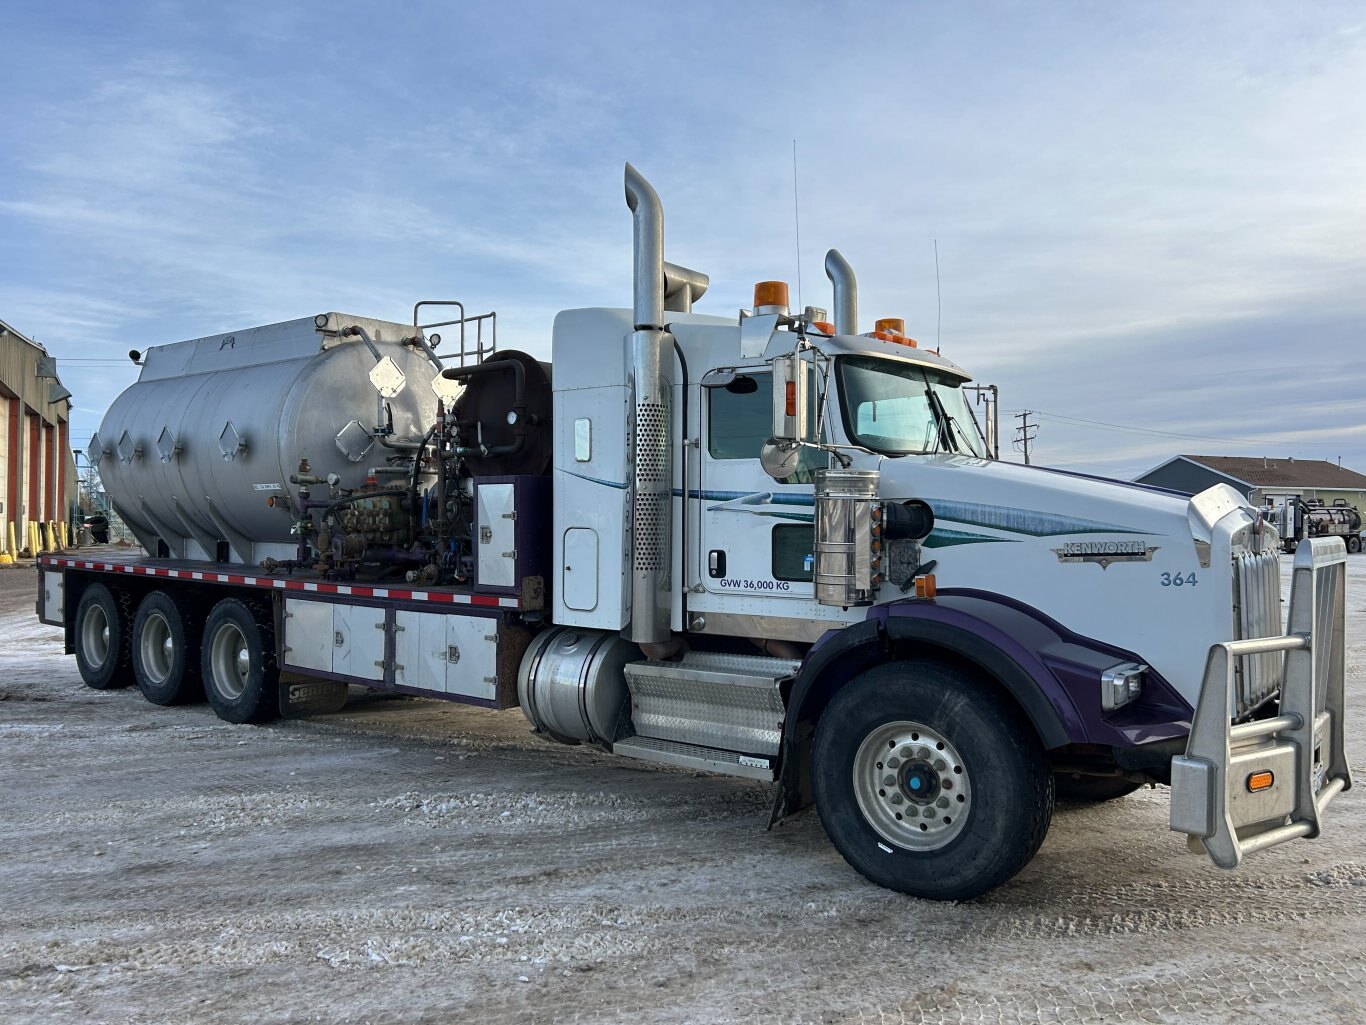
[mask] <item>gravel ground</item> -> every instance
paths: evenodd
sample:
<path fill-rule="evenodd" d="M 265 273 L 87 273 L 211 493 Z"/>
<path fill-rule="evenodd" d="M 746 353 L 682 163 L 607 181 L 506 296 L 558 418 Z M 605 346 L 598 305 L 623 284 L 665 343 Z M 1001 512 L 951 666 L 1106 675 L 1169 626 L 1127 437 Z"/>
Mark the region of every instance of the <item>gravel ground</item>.
<path fill-rule="evenodd" d="M 101 693 L 84 688 L 56 630 L 35 621 L 33 571 L 0 568 L 0 1021 L 27 1022 L 630 1022 L 1240 1022 L 1251 1016 L 1357 1025 L 1366 1019 L 1366 801 L 1352 792 L 1335 804 L 1325 836 L 1258 855 L 1236 874 L 1217 871 L 1166 829 L 1166 791 L 1147 790 L 1103 807 L 1060 806 L 1039 856 L 1012 882 L 976 902 L 947 906 L 878 890 L 844 865 L 810 814 L 768 833 L 769 788 L 751 782 L 651 767 L 537 740 L 518 711 L 494 713 L 435 702 L 364 695 L 334 717 L 259 727 L 225 725 L 204 705 L 169 710 L 147 704 L 135 689 Z M 1348 687 L 1355 696 L 1366 681 L 1366 555 L 1350 560 Z M 1366 765 L 1366 719 L 1348 723 L 1349 755 Z"/>

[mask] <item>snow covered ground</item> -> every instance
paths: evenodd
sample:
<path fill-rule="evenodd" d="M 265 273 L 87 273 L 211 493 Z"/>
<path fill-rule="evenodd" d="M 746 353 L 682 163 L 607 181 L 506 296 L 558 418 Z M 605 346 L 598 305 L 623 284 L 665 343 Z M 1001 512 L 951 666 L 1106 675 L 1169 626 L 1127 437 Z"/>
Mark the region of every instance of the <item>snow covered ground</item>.
<path fill-rule="evenodd" d="M 1236 874 L 1217 871 L 1166 829 L 1166 792 L 1147 790 L 1104 807 L 1060 806 L 1040 855 L 1008 885 L 969 905 L 930 904 L 880 890 L 845 866 L 810 815 L 768 833 L 769 788 L 752 782 L 650 767 L 536 739 L 518 711 L 494 713 L 428 701 L 359 696 L 338 716 L 258 727 L 225 725 L 204 705 L 169 710 L 147 704 L 135 689 L 100 693 L 84 688 L 57 631 L 36 622 L 32 570 L 0 570 L 0 1021 L 27 1022 L 704 1022 L 1245 1022 L 1250 1016 L 1357 1025 L 1366 1018 L 1366 806 L 1359 788 L 1334 804 L 1325 836 L 1258 855 Z M 1366 555 L 1350 559 L 1348 688 L 1360 711 L 1348 727 L 1349 755 L 1366 767 Z"/>

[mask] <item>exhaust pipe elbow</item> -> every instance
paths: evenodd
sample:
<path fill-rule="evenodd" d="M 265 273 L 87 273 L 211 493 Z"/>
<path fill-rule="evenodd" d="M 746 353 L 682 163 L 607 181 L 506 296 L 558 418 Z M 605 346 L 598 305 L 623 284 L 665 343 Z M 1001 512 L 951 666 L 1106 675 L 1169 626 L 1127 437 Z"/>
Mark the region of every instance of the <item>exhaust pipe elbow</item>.
<path fill-rule="evenodd" d="M 857 334 L 858 306 L 857 281 L 852 267 L 837 249 L 832 249 L 827 252 L 825 263 L 825 271 L 833 286 L 834 299 L 833 306 L 834 325 L 837 334 L 848 335 Z"/>
<path fill-rule="evenodd" d="M 627 204 L 633 214 L 634 270 L 634 295 L 633 316 L 636 329 L 661 329 L 664 321 L 663 209 L 657 193 L 647 180 L 628 162 L 625 166 L 625 195 Z"/>

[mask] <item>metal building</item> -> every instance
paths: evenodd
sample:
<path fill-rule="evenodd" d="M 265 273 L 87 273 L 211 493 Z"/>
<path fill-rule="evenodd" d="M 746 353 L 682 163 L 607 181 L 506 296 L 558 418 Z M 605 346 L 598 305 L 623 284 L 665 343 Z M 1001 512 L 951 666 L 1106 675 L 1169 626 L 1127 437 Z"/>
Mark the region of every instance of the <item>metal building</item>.
<path fill-rule="evenodd" d="M 63 529 L 69 530 L 76 516 L 77 498 L 75 465 L 70 446 L 71 395 L 58 378 L 55 358 L 40 345 L 0 319 L 0 549 L 11 555 L 33 546 L 32 526 L 37 528 L 39 548 L 52 549 L 63 541 Z"/>

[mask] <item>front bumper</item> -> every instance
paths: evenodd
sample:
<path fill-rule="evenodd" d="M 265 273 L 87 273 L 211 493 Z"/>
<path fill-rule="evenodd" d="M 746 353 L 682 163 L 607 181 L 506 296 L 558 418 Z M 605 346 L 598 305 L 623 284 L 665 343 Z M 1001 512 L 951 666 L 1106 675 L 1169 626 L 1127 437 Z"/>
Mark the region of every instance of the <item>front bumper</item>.
<path fill-rule="evenodd" d="M 1344 745 L 1344 660 L 1346 548 L 1339 538 L 1318 538 L 1299 545 L 1294 562 L 1287 633 L 1283 636 L 1247 639 L 1212 646 L 1185 755 L 1172 758 L 1170 828 L 1187 834 L 1191 849 L 1206 852 L 1219 867 L 1236 868 L 1245 855 L 1294 839 L 1318 836 L 1325 810 L 1334 797 L 1352 786 Z M 1231 722 L 1237 659 L 1270 652 L 1285 652 L 1277 707 L 1270 717 L 1238 724 Z"/>

